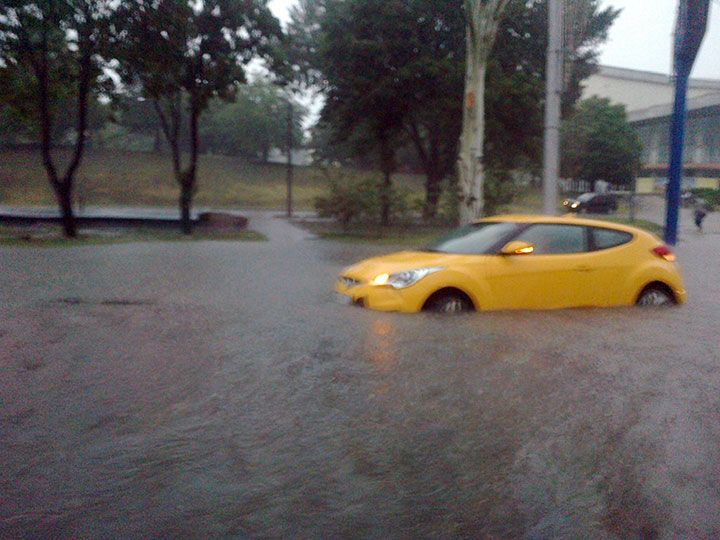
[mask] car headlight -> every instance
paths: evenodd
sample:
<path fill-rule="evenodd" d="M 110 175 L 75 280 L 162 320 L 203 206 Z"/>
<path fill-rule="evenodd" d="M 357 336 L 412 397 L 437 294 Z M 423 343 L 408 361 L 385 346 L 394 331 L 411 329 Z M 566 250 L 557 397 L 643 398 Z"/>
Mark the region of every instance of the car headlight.
<path fill-rule="evenodd" d="M 579 205 L 579 203 L 575 202 L 575 203 L 570 204 L 571 208 L 577 208 Z"/>
<path fill-rule="evenodd" d="M 391 274 L 381 274 L 377 276 L 371 281 L 371 285 L 378 286 L 390 286 L 396 289 L 406 288 L 416 283 L 428 275 L 438 271 L 442 270 L 442 267 L 430 267 L 417 269 Z"/>

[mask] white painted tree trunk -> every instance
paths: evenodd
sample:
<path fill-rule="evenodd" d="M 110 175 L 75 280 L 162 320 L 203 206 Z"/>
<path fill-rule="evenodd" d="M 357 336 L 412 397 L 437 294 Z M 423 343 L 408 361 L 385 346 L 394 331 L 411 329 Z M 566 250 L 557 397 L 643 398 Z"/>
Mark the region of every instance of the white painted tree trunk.
<path fill-rule="evenodd" d="M 460 193 L 459 212 L 461 224 L 467 224 L 482 216 L 484 204 L 483 194 L 484 172 L 484 158 L 483 153 L 485 120 L 484 116 L 485 108 L 484 94 L 485 90 L 486 61 L 493 45 L 500 20 L 509 0 L 465 0 L 466 18 L 466 69 L 463 114 L 463 124 L 458 161 L 458 176 Z"/>

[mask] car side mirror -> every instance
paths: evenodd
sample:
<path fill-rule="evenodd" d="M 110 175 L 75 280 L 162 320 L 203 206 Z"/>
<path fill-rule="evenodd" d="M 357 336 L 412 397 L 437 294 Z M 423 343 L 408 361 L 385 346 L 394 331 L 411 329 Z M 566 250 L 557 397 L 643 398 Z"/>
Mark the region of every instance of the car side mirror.
<path fill-rule="evenodd" d="M 510 241 L 501 249 L 500 254 L 505 256 L 522 255 L 532 254 L 535 249 L 533 245 L 523 241 Z"/>

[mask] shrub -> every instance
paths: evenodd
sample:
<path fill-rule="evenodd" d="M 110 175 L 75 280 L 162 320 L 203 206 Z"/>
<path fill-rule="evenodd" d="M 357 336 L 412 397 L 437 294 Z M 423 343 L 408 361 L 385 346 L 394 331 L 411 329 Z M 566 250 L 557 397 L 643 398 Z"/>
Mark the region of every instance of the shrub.
<path fill-rule="evenodd" d="M 352 221 L 361 221 L 378 222 L 381 214 L 381 188 L 377 180 L 370 178 L 360 181 L 350 181 L 346 179 L 336 180 L 331 180 L 329 184 L 329 195 L 315 198 L 315 207 L 320 217 L 327 217 L 336 219 L 346 231 Z M 390 192 L 391 220 L 396 221 L 405 221 L 411 217 L 411 209 L 409 201 L 409 193 L 391 188 Z"/>
<path fill-rule="evenodd" d="M 359 196 L 359 194 L 353 185 L 331 181 L 330 186 L 330 192 L 328 196 L 315 198 L 315 207 L 317 212 L 320 217 L 333 218 L 340 222 L 346 231 L 351 221 L 359 217 L 364 209 L 364 205 Z"/>
<path fill-rule="evenodd" d="M 440 222 L 455 226 L 459 223 L 459 202 L 460 198 L 456 178 L 450 178 L 443 183 L 441 194 L 438 205 L 437 218 Z"/>
<path fill-rule="evenodd" d="M 512 201 L 517 193 L 517 188 L 512 176 L 508 171 L 500 170 L 496 170 L 492 171 L 488 170 L 485 175 L 484 190 L 484 216 L 491 216 L 503 211 Z"/>

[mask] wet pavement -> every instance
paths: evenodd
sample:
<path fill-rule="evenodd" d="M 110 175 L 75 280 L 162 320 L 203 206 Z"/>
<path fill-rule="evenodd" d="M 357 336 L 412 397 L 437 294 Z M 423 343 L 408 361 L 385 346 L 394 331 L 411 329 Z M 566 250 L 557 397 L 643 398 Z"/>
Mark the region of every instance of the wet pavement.
<path fill-rule="evenodd" d="M 139 243 L 59 249 L 0 249 L 0 537 L 429 537 L 665 537 L 711 538 L 720 536 L 720 354 L 718 350 L 720 235 L 685 233 L 678 251 L 690 296 L 688 305 L 666 310 L 615 309 L 473 314 L 461 317 L 378 313 L 333 303 L 332 284 L 341 267 L 385 248 L 322 242 L 268 214 L 251 213 L 251 226 L 270 237 L 268 242 Z"/>

